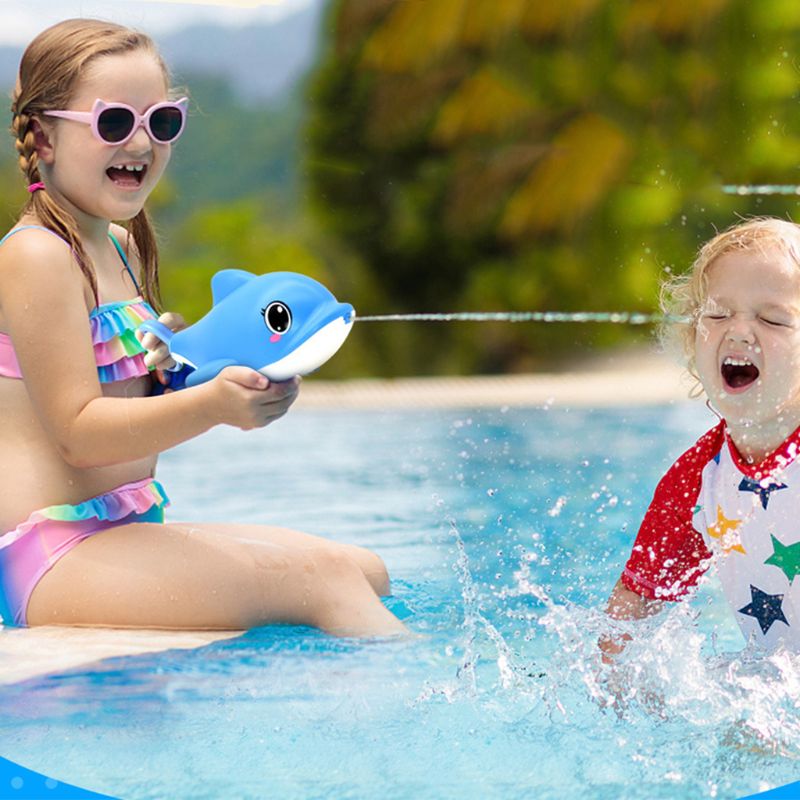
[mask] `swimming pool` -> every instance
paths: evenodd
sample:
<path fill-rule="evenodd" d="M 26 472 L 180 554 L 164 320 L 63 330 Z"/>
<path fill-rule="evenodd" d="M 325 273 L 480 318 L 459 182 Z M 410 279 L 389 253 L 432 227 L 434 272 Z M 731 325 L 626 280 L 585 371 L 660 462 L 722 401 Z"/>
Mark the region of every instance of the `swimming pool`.
<path fill-rule="evenodd" d="M 297 410 L 268 430 L 246 433 L 220 429 L 165 455 L 159 476 L 173 499 L 170 517 L 275 522 L 373 547 L 385 558 L 394 579 L 394 596 L 387 602 L 422 637 L 408 641 L 340 641 L 304 628 L 264 628 L 199 649 L 117 658 L 0 687 L 0 754 L 72 784 L 126 798 L 454 797 L 736 798 L 797 780 L 800 769 L 800 661 L 784 654 L 760 660 L 741 654 L 742 640 L 712 582 L 696 599 L 655 621 L 612 676 L 597 663 L 596 637 L 609 623 L 599 611 L 617 577 L 655 483 L 671 461 L 714 421 L 703 406 L 689 402 L 660 407 L 595 410 L 559 408 L 369 412 Z M 608 706 L 612 680 L 622 700 L 618 712 Z"/>

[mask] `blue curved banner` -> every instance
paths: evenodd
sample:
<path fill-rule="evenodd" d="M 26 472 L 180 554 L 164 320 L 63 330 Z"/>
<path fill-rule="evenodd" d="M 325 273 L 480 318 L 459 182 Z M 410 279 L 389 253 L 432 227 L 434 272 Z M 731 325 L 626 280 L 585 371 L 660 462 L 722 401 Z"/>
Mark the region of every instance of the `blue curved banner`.
<path fill-rule="evenodd" d="M 65 783 L 28 769 L 9 760 L 0 757 L 0 800 L 75 800 L 120 800 L 109 795 L 100 794 Z M 740 800 L 800 800 L 800 781 L 765 792 L 740 798 Z"/>
<path fill-rule="evenodd" d="M 741 800 L 800 800 L 800 781 L 780 787 L 770 790 L 766 792 L 748 796 L 740 799 Z"/>
<path fill-rule="evenodd" d="M 0 756 L 0 800 L 68 800 L 117 800 L 110 796 L 93 792 L 62 782 L 28 769 Z"/>

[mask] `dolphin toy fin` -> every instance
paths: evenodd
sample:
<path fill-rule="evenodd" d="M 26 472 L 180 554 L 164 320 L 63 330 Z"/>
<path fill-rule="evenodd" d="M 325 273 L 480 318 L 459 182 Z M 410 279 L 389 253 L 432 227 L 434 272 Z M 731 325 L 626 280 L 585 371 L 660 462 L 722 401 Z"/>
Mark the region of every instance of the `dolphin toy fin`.
<path fill-rule="evenodd" d="M 216 306 L 220 302 L 243 285 L 257 277 L 252 273 L 238 269 L 227 269 L 218 272 L 213 276 L 211 281 L 212 297 L 212 305 Z"/>

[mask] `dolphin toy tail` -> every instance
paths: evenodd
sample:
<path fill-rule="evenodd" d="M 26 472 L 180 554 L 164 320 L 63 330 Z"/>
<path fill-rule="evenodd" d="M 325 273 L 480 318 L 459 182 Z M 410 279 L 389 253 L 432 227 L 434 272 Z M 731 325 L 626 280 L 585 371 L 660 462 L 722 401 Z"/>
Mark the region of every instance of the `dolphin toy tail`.
<path fill-rule="evenodd" d="M 160 341 L 164 342 L 169 348 L 174 332 L 162 323 L 154 319 L 150 319 L 142 322 L 137 329 L 143 333 L 150 333 L 157 337 Z"/>
<path fill-rule="evenodd" d="M 184 388 L 187 378 L 196 370 L 192 367 L 176 359 L 176 365 L 164 371 L 165 383 L 154 381 L 151 393 L 153 396 L 160 395 L 167 389 L 175 391 Z M 143 333 L 150 333 L 166 344 L 169 349 L 174 332 L 165 325 L 156 320 L 150 319 L 142 322 L 138 329 Z"/>

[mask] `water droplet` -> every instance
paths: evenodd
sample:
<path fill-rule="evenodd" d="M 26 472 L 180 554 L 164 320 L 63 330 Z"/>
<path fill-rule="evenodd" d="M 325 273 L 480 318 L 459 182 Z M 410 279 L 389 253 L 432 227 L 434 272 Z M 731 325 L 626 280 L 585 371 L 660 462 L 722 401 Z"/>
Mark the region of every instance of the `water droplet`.
<path fill-rule="evenodd" d="M 567 501 L 566 497 L 562 496 L 557 499 L 555 504 L 547 511 L 547 514 L 552 517 L 558 516 L 563 508 Z"/>

